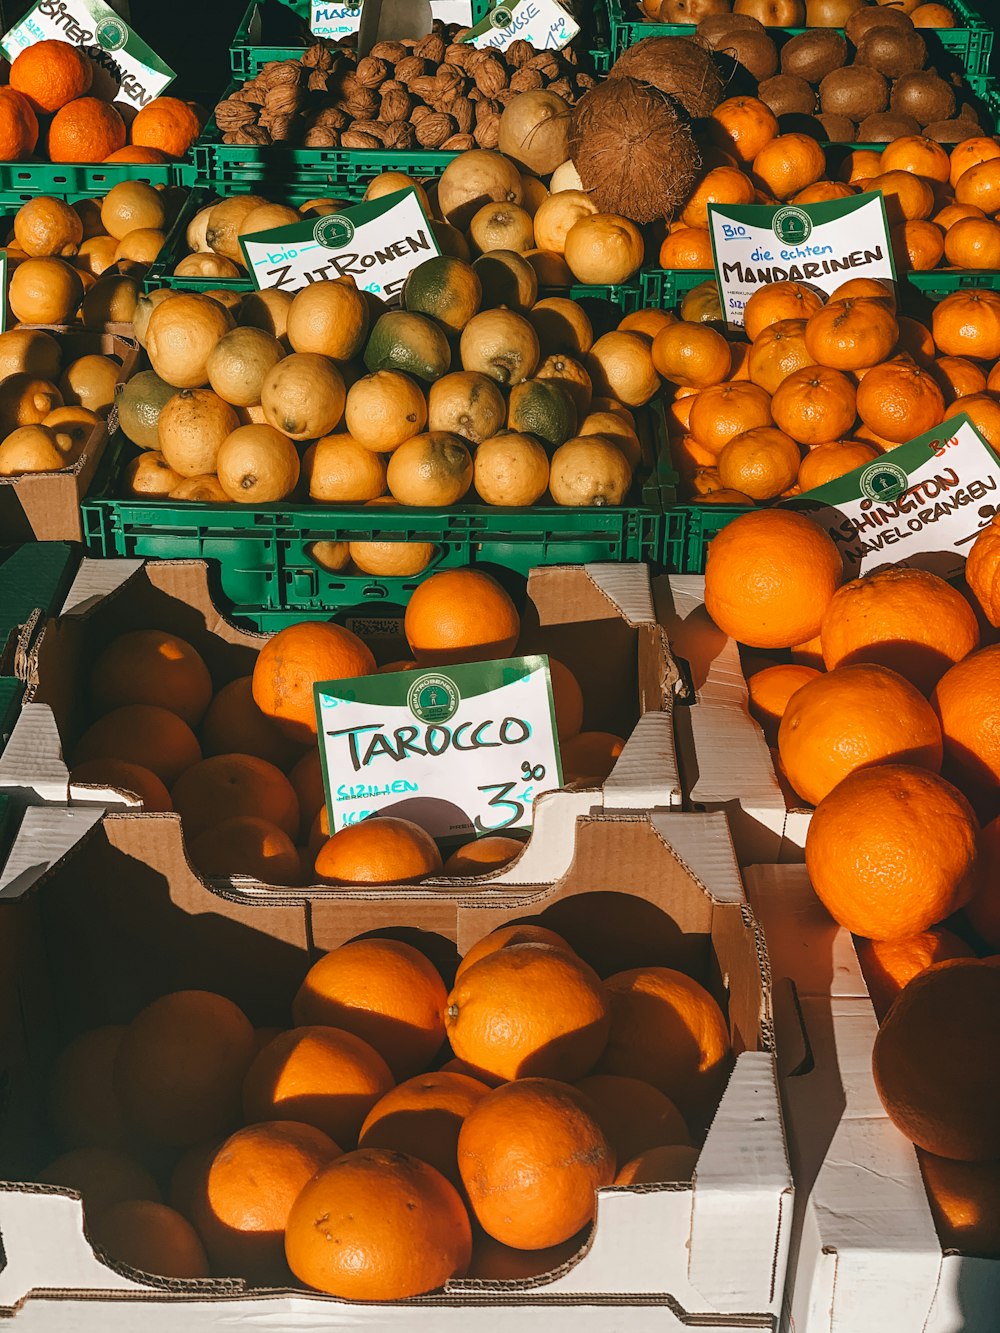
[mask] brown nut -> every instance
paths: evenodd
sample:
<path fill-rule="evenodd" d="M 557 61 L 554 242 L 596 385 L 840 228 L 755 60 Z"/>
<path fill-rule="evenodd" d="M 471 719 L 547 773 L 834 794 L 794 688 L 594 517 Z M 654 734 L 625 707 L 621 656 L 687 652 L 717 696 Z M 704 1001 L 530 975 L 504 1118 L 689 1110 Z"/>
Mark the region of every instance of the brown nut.
<path fill-rule="evenodd" d="M 220 103 L 215 110 L 215 119 L 220 130 L 224 132 L 233 131 L 247 125 L 255 123 L 257 119 L 257 109 L 247 103 L 230 98 Z"/>
<path fill-rule="evenodd" d="M 466 43 L 454 42 L 446 48 L 444 58 L 446 63 L 467 71 L 471 66 L 473 57 L 478 55 L 477 49 Z"/>
<path fill-rule="evenodd" d="M 474 133 L 475 142 L 479 148 L 488 149 L 497 147 L 499 142 L 500 122 L 500 116 L 493 112 L 484 114 L 480 111 L 477 115 Z"/>
<path fill-rule="evenodd" d="M 440 146 L 441 149 L 447 151 L 465 151 L 470 150 L 476 147 L 476 141 L 473 135 L 468 133 L 456 133 L 448 138 Z"/>
<path fill-rule="evenodd" d="M 527 63 L 536 53 L 535 48 L 528 42 L 522 39 L 517 39 L 505 49 L 504 56 L 507 63 L 518 69 Z"/>
<path fill-rule="evenodd" d="M 423 103 L 419 103 L 414 106 L 410 114 L 410 123 L 416 126 L 426 117 L 433 114 L 432 109 Z"/>
<path fill-rule="evenodd" d="M 477 87 L 489 96 L 495 96 L 501 89 L 508 87 L 508 71 L 501 61 L 495 57 L 488 55 L 477 63 L 472 72 Z"/>
<path fill-rule="evenodd" d="M 577 95 L 569 76 L 563 76 L 559 79 L 554 81 L 548 85 L 548 91 L 554 93 L 570 103 L 575 102 Z M 538 71 L 532 71 L 533 74 Z"/>
<path fill-rule="evenodd" d="M 315 125 L 306 132 L 303 142 L 305 147 L 314 148 L 332 148 L 340 145 L 340 137 L 338 131 Z"/>
<path fill-rule="evenodd" d="M 414 55 L 430 61 L 436 65 L 442 63 L 445 57 L 446 44 L 440 35 L 436 33 L 432 33 L 419 40 L 413 48 Z"/>
<path fill-rule="evenodd" d="M 301 108 L 305 101 L 303 91 L 299 86 L 287 85 L 281 85 L 268 91 L 265 101 L 265 109 L 272 116 L 293 115 Z"/>
<path fill-rule="evenodd" d="M 259 126 L 248 126 L 233 132 L 228 142 L 245 145 L 265 146 L 272 142 L 270 133 L 266 128 Z"/>
<path fill-rule="evenodd" d="M 356 76 L 360 84 L 366 88 L 376 88 L 389 77 L 390 67 L 388 62 L 376 57 L 369 56 L 360 60 L 356 68 Z"/>
<path fill-rule="evenodd" d="M 406 85 L 409 86 L 414 79 L 422 77 L 428 73 L 427 62 L 418 56 L 408 55 L 396 64 L 394 72 L 395 78 Z"/>
<path fill-rule="evenodd" d="M 562 67 L 557 57 L 551 52 L 541 52 L 526 62 L 526 67 L 539 70 L 547 79 L 554 79 L 559 77 L 562 72 Z"/>
<path fill-rule="evenodd" d="M 340 137 L 341 146 L 350 149 L 379 150 L 382 146 L 381 140 L 370 133 L 358 132 L 352 129 L 343 131 Z"/>
<path fill-rule="evenodd" d="M 369 89 L 360 89 L 349 99 L 346 109 L 355 120 L 363 120 L 374 119 L 378 116 L 381 100 L 377 90 L 369 87 Z"/>
<path fill-rule="evenodd" d="M 267 126 L 273 142 L 286 141 L 294 136 L 296 118 L 290 115 L 274 116 Z"/>
<path fill-rule="evenodd" d="M 315 127 L 333 130 L 342 130 L 350 124 L 350 117 L 346 112 L 337 107 L 326 107 L 315 115 L 312 123 Z"/>
<path fill-rule="evenodd" d="M 337 100 L 345 104 L 357 93 L 363 89 L 354 73 L 345 71 L 339 74 L 330 84 L 330 88 Z"/>
<path fill-rule="evenodd" d="M 422 147 L 432 149 L 439 148 L 457 129 L 455 122 L 450 116 L 435 112 L 423 118 L 416 126 L 415 134 L 418 144 Z"/>
<path fill-rule="evenodd" d="M 537 69 L 520 68 L 510 77 L 509 87 L 516 92 L 524 92 L 541 89 L 544 82 L 542 75 Z"/>
<path fill-rule="evenodd" d="M 379 119 L 384 122 L 406 121 L 413 106 L 413 99 L 403 88 L 382 92 Z"/>
<path fill-rule="evenodd" d="M 324 43 L 320 42 L 308 48 L 300 58 L 300 63 L 307 68 L 328 71 L 333 68 L 335 61 L 334 55 Z"/>
<path fill-rule="evenodd" d="M 446 111 L 455 121 L 458 127 L 458 131 L 463 134 L 470 134 L 475 120 L 476 108 L 474 103 L 464 96 L 455 96 L 447 103 Z"/>
<path fill-rule="evenodd" d="M 397 41 L 383 41 L 374 45 L 370 53 L 371 57 L 384 60 L 390 64 L 394 64 L 408 55 L 407 47 Z"/>
<path fill-rule="evenodd" d="M 438 85 L 435 77 L 428 75 L 422 75 L 411 80 L 408 87 L 410 93 L 422 101 L 432 105 L 436 102 L 438 95 Z"/>
<path fill-rule="evenodd" d="M 384 126 L 382 137 L 383 146 L 388 149 L 412 149 L 416 142 L 414 127 L 403 119 Z"/>
<path fill-rule="evenodd" d="M 356 120 L 351 127 L 352 132 L 362 134 L 368 134 L 374 137 L 381 143 L 386 128 L 384 124 L 378 121 L 372 120 Z"/>
<path fill-rule="evenodd" d="M 330 72 L 318 69 L 313 69 L 308 76 L 306 86 L 309 92 L 326 92 L 329 90 L 330 78 Z"/>
<path fill-rule="evenodd" d="M 269 90 L 280 86 L 298 84 L 303 78 L 303 69 L 299 61 L 283 61 L 267 62 L 262 68 L 258 76 L 265 88 Z"/>

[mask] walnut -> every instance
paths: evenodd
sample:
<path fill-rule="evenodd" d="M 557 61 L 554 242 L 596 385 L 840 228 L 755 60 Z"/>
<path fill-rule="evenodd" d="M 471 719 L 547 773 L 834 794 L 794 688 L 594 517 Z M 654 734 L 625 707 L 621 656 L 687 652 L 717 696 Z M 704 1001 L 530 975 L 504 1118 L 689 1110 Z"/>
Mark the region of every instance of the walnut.
<path fill-rule="evenodd" d="M 335 61 L 333 53 L 322 43 L 317 43 L 305 51 L 300 58 L 300 63 L 307 68 L 328 72 L 333 69 Z"/>
<path fill-rule="evenodd" d="M 575 98 L 576 94 L 569 77 L 564 76 L 559 79 L 554 81 L 548 85 L 548 91 L 554 93 L 565 100 L 570 104 Z"/>
<path fill-rule="evenodd" d="M 249 83 L 232 95 L 229 100 L 244 102 L 249 105 L 262 106 L 267 93 L 255 83 Z"/>
<path fill-rule="evenodd" d="M 316 69 L 311 72 L 308 77 L 306 87 L 311 92 L 325 92 L 329 91 L 330 76 L 329 72 Z"/>
<path fill-rule="evenodd" d="M 476 85 L 489 96 L 495 96 L 501 89 L 508 87 L 508 71 L 499 59 L 489 55 L 477 63 L 472 71 Z"/>
<path fill-rule="evenodd" d="M 504 53 L 507 63 L 518 69 L 527 63 L 536 53 L 534 47 L 528 42 L 522 39 L 517 39 L 508 46 Z"/>
<path fill-rule="evenodd" d="M 486 100 L 485 95 L 481 90 L 473 86 L 466 95 L 470 101 L 475 102 Z"/>
<path fill-rule="evenodd" d="M 276 116 L 267 125 L 273 142 L 286 141 L 294 136 L 295 117 L 288 115 Z"/>
<path fill-rule="evenodd" d="M 300 110 L 304 103 L 304 94 L 300 87 L 289 85 L 281 85 L 268 91 L 265 101 L 265 108 L 270 116 L 293 116 Z"/>
<path fill-rule="evenodd" d="M 349 115 L 356 120 L 365 120 L 374 119 L 378 116 L 381 100 L 376 89 L 359 89 L 348 101 L 346 109 Z"/>
<path fill-rule="evenodd" d="M 495 95 L 495 99 L 503 106 L 506 106 L 509 102 L 516 98 L 519 94 L 508 87 L 500 89 Z"/>
<path fill-rule="evenodd" d="M 451 136 L 440 145 L 441 150 L 448 151 L 465 151 L 473 149 L 477 146 L 474 136 L 468 133 L 458 133 Z"/>
<path fill-rule="evenodd" d="M 451 34 L 452 43 L 463 43 L 465 38 L 469 36 L 472 30 L 470 26 L 456 26 Z"/>
<path fill-rule="evenodd" d="M 517 92 L 524 92 L 542 88 L 544 81 L 538 69 L 519 68 L 510 78 L 510 88 Z"/>
<path fill-rule="evenodd" d="M 578 72 L 575 76 L 575 80 L 576 88 L 581 91 L 585 91 L 593 87 L 597 86 L 597 79 L 592 75 L 586 72 Z"/>
<path fill-rule="evenodd" d="M 317 125 L 307 131 L 303 142 L 305 147 L 314 148 L 336 148 L 340 142 L 340 136 L 337 130 Z"/>
<path fill-rule="evenodd" d="M 258 77 L 264 87 L 268 90 L 285 85 L 296 85 L 302 80 L 303 70 L 298 60 L 266 62 L 262 68 Z"/>
<path fill-rule="evenodd" d="M 370 53 L 370 57 L 381 59 L 393 65 L 407 56 L 407 47 L 397 41 L 382 41 L 374 45 Z"/>
<path fill-rule="evenodd" d="M 265 146 L 271 143 L 271 135 L 267 129 L 259 126 L 248 126 L 233 132 L 229 142 L 245 145 Z"/>
<path fill-rule="evenodd" d="M 379 58 L 368 56 L 359 61 L 356 70 L 356 77 L 362 86 L 368 88 L 377 88 L 389 76 L 390 66 L 388 62 Z"/>
<path fill-rule="evenodd" d="M 572 66 L 578 64 L 578 58 L 576 50 L 570 45 L 565 46 L 567 47 L 562 48 L 559 54 L 561 59 L 566 63 Z"/>
<path fill-rule="evenodd" d="M 354 133 L 371 135 L 381 143 L 382 142 L 385 126 L 380 122 L 372 120 L 356 120 L 350 129 Z"/>
<path fill-rule="evenodd" d="M 362 90 L 361 85 L 354 73 L 343 73 L 329 86 L 338 101 L 346 105 L 355 94 Z"/>
<path fill-rule="evenodd" d="M 407 56 L 396 64 L 394 72 L 396 79 L 408 86 L 416 78 L 426 75 L 428 71 L 427 62 L 419 57 L 415 56 Z"/>
<path fill-rule="evenodd" d="M 446 112 L 453 117 L 461 134 L 470 134 L 475 118 L 475 104 L 465 97 L 460 95 L 452 97 L 446 106 Z"/>
<path fill-rule="evenodd" d="M 502 105 L 495 99 L 482 98 L 478 103 L 476 107 L 476 121 L 484 120 L 489 118 L 489 116 L 494 115 L 498 118 L 502 112 Z"/>
<path fill-rule="evenodd" d="M 385 126 L 382 137 L 384 147 L 388 149 L 412 149 L 416 142 L 414 127 L 409 123 L 403 120 L 397 120 Z"/>
<path fill-rule="evenodd" d="M 346 128 L 350 122 L 350 117 L 345 111 L 336 107 L 326 107 L 315 116 L 312 124 L 317 128 L 323 128 L 329 130 L 340 130 Z"/>
<path fill-rule="evenodd" d="M 440 66 L 435 77 L 435 81 L 438 87 L 438 96 L 443 96 L 447 93 L 453 93 L 464 94 L 468 86 L 468 81 L 463 72 L 454 66 L 445 64 Z"/>
<path fill-rule="evenodd" d="M 408 87 L 410 93 L 422 101 L 432 105 L 436 102 L 438 94 L 438 86 L 435 78 L 428 75 L 423 75 L 411 80 Z"/>
<path fill-rule="evenodd" d="M 215 109 L 215 118 L 220 130 L 224 132 L 233 131 L 242 127 L 255 123 L 257 118 L 257 109 L 247 103 L 230 98 L 220 103 Z"/>
<path fill-rule="evenodd" d="M 433 113 L 431 108 L 422 103 L 414 106 L 410 114 L 410 123 L 415 126 L 422 120 Z"/>
<path fill-rule="evenodd" d="M 432 149 L 439 148 L 447 138 L 456 132 L 456 124 L 450 116 L 440 113 L 433 113 L 423 118 L 417 125 L 415 133 L 418 144 L 422 147 Z"/>
<path fill-rule="evenodd" d="M 554 79 L 559 77 L 562 72 L 562 68 L 558 59 L 552 52 L 540 52 L 525 63 L 526 68 L 538 70 L 546 79 Z"/>
<path fill-rule="evenodd" d="M 446 48 L 444 59 L 447 64 L 455 66 L 461 69 L 468 69 L 472 62 L 472 57 L 479 55 L 477 49 L 466 43 L 453 43 Z"/>
<path fill-rule="evenodd" d="M 341 146 L 348 149 L 365 150 L 379 150 L 383 146 L 380 140 L 371 134 L 356 131 L 352 130 L 345 130 L 340 137 Z"/>
<path fill-rule="evenodd" d="M 428 60 L 436 65 L 443 62 L 445 55 L 446 45 L 440 35 L 431 33 L 416 43 L 413 49 L 414 56 Z"/>
<path fill-rule="evenodd" d="M 407 92 L 401 89 L 382 93 L 378 120 L 389 123 L 397 121 L 406 121 L 413 106 L 413 100 Z"/>
<path fill-rule="evenodd" d="M 394 78 L 385 80 L 379 87 L 380 95 L 384 96 L 387 92 L 394 91 L 406 91 L 406 86 Z"/>
<path fill-rule="evenodd" d="M 491 110 L 484 113 L 481 103 L 477 113 L 474 134 L 475 142 L 479 148 L 488 149 L 497 147 L 499 142 L 500 116 Z"/>

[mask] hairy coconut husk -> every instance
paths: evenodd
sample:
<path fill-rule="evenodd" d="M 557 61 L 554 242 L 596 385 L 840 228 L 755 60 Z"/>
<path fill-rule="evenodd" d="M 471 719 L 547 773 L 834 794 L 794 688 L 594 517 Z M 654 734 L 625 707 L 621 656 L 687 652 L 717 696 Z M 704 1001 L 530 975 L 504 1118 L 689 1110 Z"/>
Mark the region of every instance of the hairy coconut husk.
<path fill-rule="evenodd" d="M 723 80 L 710 52 L 692 39 L 668 36 L 652 36 L 644 39 L 626 50 L 611 67 L 608 78 L 615 80 L 626 77 L 648 84 L 676 98 L 692 117 L 708 116 L 724 98 Z"/>
<path fill-rule="evenodd" d="M 690 194 L 700 162 L 691 124 L 677 101 L 657 88 L 629 77 L 617 77 L 588 90 L 574 110 L 569 137 L 570 151 L 585 190 L 602 212 L 618 213 L 638 223 L 672 218 Z"/>

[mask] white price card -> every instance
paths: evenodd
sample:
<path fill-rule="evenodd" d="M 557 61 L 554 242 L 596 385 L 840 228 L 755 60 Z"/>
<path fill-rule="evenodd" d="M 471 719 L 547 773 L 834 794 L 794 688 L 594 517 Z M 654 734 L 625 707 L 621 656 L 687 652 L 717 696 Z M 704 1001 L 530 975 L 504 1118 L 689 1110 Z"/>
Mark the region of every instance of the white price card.
<path fill-rule="evenodd" d="M 314 687 L 330 834 L 373 815 L 391 815 L 416 822 L 436 839 L 447 840 L 531 827 L 535 797 L 561 785 L 561 766 L 547 656 L 530 656 L 489 662 L 375 675 L 318 684 Z"/>
<path fill-rule="evenodd" d="M 124 19 L 102 0 L 37 0 L 36 4 L 7 32 L 0 44 L 0 50 L 12 62 L 21 51 L 40 41 L 56 39 L 80 47 L 113 82 L 117 89 L 114 101 L 139 109 L 147 105 L 174 81 L 176 75 L 138 36 Z"/>
<path fill-rule="evenodd" d="M 511 0 L 511 2 L 497 4 L 462 40 L 481 49 L 505 50 L 516 40 L 525 40 L 539 51 L 563 49 L 581 30 L 570 13 L 556 0 Z"/>
<path fill-rule="evenodd" d="M 413 187 L 338 212 L 242 237 L 241 244 L 251 276 L 258 289 L 271 287 L 292 292 L 313 282 L 351 276 L 358 287 L 388 302 L 398 296 L 411 270 L 440 253 L 431 228 Z"/>
<path fill-rule="evenodd" d="M 355 4 L 324 4 L 313 0 L 310 15 L 310 30 L 315 36 L 337 40 L 359 30 L 360 26 L 362 5 L 360 0 Z M 447 24 L 466 26 L 472 24 L 472 0 L 430 0 L 431 17 Z"/>
<path fill-rule="evenodd" d="M 1000 506 L 1000 461 L 964 413 L 949 419 L 934 430 L 904 444 L 836 480 L 785 502 L 787 506 L 805 514 L 828 532 L 840 551 L 848 578 L 854 578 L 888 564 L 922 568 L 947 579 L 961 575 L 973 540 L 991 523 Z"/>
<path fill-rule="evenodd" d="M 883 195 L 877 191 L 839 200 L 807 205 L 708 205 L 708 214 L 715 269 L 724 314 L 729 326 L 742 327 L 744 306 L 751 296 L 765 284 L 781 281 L 801 282 L 828 295 L 850 278 L 865 277 L 895 282 L 895 272 Z"/>

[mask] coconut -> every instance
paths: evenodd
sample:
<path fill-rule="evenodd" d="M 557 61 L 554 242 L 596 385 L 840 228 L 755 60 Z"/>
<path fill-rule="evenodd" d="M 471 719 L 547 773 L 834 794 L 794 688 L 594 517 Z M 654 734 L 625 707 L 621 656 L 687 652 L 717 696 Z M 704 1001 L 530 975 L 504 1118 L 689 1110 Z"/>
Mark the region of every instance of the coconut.
<path fill-rule="evenodd" d="M 621 214 L 639 223 L 672 218 L 689 195 L 700 162 L 691 126 L 679 103 L 659 89 L 629 77 L 615 77 L 587 91 L 574 110 L 570 128 L 570 150 L 584 189 L 601 211 Z"/>
<path fill-rule="evenodd" d="M 545 90 L 533 90 L 516 95 L 505 106 L 500 120 L 498 149 L 521 168 L 540 176 L 547 176 L 568 158 L 569 105 L 557 95 Z"/>
<path fill-rule="evenodd" d="M 724 91 L 723 81 L 709 51 L 695 41 L 680 37 L 654 36 L 642 40 L 625 51 L 611 68 L 608 79 L 615 80 L 626 77 L 648 84 L 676 98 L 690 115 L 696 117 L 708 116 L 723 99 Z"/>

